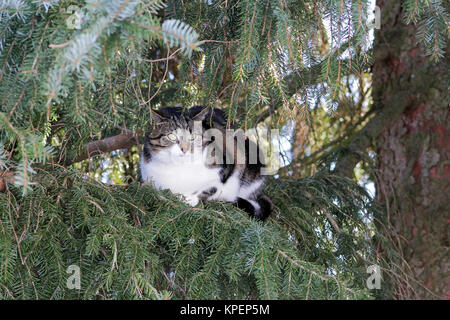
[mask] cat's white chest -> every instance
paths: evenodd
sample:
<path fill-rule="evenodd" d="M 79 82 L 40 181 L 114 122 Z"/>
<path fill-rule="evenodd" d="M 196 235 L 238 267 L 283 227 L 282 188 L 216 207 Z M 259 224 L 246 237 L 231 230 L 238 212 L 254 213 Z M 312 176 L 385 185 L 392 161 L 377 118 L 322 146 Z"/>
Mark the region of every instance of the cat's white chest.
<path fill-rule="evenodd" d="M 186 196 L 190 196 L 196 192 L 200 192 L 210 187 L 219 185 L 220 181 L 219 172 L 220 168 L 209 168 L 204 164 L 203 155 L 183 154 L 177 144 L 160 152 L 153 156 L 150 162 L 144 163 L 141 158 L 141 173 L 143 181 L 153 183 L 156 188 L 161 189 L 169 189 L 176 194 L 181 194 Z"/>

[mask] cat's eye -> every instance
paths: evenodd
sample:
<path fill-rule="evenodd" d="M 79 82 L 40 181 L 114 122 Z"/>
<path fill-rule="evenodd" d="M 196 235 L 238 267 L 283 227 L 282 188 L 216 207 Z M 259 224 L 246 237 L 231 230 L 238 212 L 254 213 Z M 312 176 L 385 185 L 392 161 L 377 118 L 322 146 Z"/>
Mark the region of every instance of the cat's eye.
<path fill-rule="evenodd" d="M 177 140 L 177 136 L 175 134 L 171 133 L 172 134 L 168 134 L 167 136 L 170 141 L 175 142 Z"/>
<path fill-rule="evenodd" d="M 196 134 L 192 133 L 193 134 L 190 134 L 189 138 L 192 142 L 196 137 Z"/>

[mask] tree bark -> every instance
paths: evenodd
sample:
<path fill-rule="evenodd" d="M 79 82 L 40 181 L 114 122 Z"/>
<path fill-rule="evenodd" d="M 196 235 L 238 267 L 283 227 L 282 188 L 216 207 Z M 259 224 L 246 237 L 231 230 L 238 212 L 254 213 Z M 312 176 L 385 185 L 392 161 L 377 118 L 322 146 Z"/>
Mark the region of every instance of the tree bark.
<path fill-rule="evenodd" d="M 104 139 L 90 142 L 85 146 L 85 151 L 73 159 L 66 159 L 66 165 L 71 164 L 82 161 L 101 154 L 111 152 L 118 149 L 123 149 L 132 147 L 138 143 L 137 135 L 133 132 L 129 132 L 121 134 L 112 137 L 108 137 Z"/>
<path fill-rule="evenodd" d="M 387 221 L 391 227 L 387 229 L 386 234 L 395 244 L 400 255 L 399 259 L 390 263 L 391 271 L 395 273 L 393 297 L 399 299 L 441 299 L 450 297 L 449 267 L 450 263 L 448 258 L 449 238 L 448 240 L 450 204 L 449 192 L 450 170 L 449 118 L 448 91 L 447 87 L 449 51 L 447 46 L 447 56 L 436 63 L 425 56 L 423 46 L 417 44 L 417 27 L 413 25 L 405 25 L 402 21 L 402 1 L 377 0 L 377 5 L 381 8 L 382 28 L 376 31 L 374 48 L 373 89 L 374 104 L 381 110 L 387 110 L 395 107 L 401 113 L 392 119 L 380 132 L 376 140 L 377 156 L 377 199 L 386 206 Z"/>

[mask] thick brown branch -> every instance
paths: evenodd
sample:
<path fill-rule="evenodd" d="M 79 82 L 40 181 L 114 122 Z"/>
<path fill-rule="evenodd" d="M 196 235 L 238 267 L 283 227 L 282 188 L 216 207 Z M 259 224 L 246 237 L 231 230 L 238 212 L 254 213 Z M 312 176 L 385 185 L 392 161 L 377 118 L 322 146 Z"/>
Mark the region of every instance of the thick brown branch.
<path fill-rule="evenodd" d="M 82 161 L 95 156 L 105 153 L 111 152 L 115 150 L 129 148 L 137 144 L 138 142 L 138 137 L 134 132 L 129 132 L 106 138 L 102 140 L 94 141 L 91 142 L 86 145 L 86 151 L 72 159 L 68 159 L 64 162 L 67 164 L 70 164 Z"/>
<path fill-rule="evenodd" d="M 85 160 L 92 157 L 97 156 L 101 154 L 110 152 L 115 150 L 129 148 L 139 143 L 138 136 L 139 138 L 140 133 L 135 133 L 130 131 L 125 133 L 110 137 L 100 140 L 90 142 L 85 146 L 85 151 L 77 156 L 70 158 L 65 159 L 64 164 L 68 165 Z M 15 180 L 13 172 L 0 170 L 0 192 L 5 191 L 7 183 L 13 183 Z"/>

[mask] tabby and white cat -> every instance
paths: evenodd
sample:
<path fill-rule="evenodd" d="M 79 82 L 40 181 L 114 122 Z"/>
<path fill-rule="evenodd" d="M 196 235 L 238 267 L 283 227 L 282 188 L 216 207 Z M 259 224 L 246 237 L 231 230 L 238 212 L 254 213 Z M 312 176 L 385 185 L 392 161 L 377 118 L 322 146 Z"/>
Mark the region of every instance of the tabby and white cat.
<path fill-rule="evenodd" d="M 175 194 L 183 196 L 184 200 L 194 207 L 202 200 L 219 200 L 227 202 L 237 202 L 238 207 L 244 210 L 257 219 L 263 220 L 271 214 L 272 204 L 269 198 L 261 193 L 265 178 L 260 174 L 265 165 L 258 146 L 248 139 L 243 140 L 243 147 L 239 149 L 237 138 L 234 138 L 233 147 L 227 146 L 225 135 L 226 121 L 224 112 L 219 109 L 210 109 L 197 106 L 189 109 L 183 113 L 181 107 L 168 107 L 152 112 L 153 128 L 146 133 L 144 146 L 140 161 L 141 180 L 145 183 L 152 182 L 157 189 L 169 189 Z M 223 135 L 223 139 L 215 139 L 207 134 L 213 130 Z M 235 156 L 232 162 L 227 164 L 226 153 L 231 151 Z M 257 151 L 256 161 L 250 161 L 250 153 L 253 149 Z M 239 162 L 238 150 L 245 151 L 240 155 L 245 156 L 244 161 Z M 220 147 L 215 140 L 222 140 Z"/>

